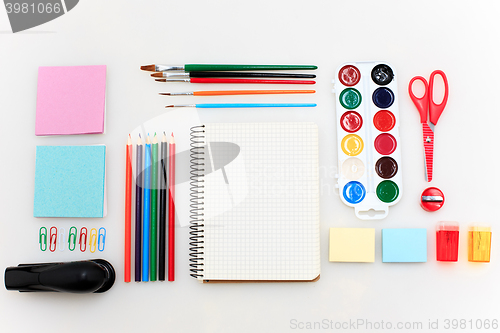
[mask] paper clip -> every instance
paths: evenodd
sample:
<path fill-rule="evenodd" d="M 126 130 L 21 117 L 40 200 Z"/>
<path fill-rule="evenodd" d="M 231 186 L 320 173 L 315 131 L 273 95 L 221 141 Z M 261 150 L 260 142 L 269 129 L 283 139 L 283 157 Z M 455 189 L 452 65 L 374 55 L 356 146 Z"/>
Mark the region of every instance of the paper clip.
<path fill-rule="evenodd" d="M 50 233 L 49 238 L 50 240 L 49 249 L 52 253 L 53 252 L 56 250 L 57 242 L 57 228 L 54 226 L 50 228 Z"/>
<path fill-rule="evenodd" d="M 64 251 L 65 247 L 64 236 L 65 232 L 65 230 L 64 228 L 60 228 L 59 231 L 58 239 L 58 243 L 59 251 Z"/>
<path fill-rule="evenodd" d="M 80 239 L 79 237 L 80 250 L 81 252 L 85 252 L 86 251 L 87 233 L 87 229 L 86 227 L 82 227 L 80 231 Z M 84 239 L 82 241 L 82 239 L 84 235 Z M 83 248 L 82 246 L 83 244 Z"/>
<path fill-rule="evenodd" d="M 102 252 L 104 250 L 105 246 L 106 233 L 106 229 L 103 227 L 102 226 L 99 230 L 98 241 L 98 250 Z M 100 231 L 103 230 L 103 232 Z"/>
<path fill-rule="evenodd" d="M 74 226 L 72 226 L 69 231 L 68 242 L 68 249 L 73 252 L 76 246 L 76 242 L 77 228 Z M 74 229 L 74 233 L 73 231 Z"/>
<path fill-rule="evenodd" d="M 89 249 L 91 253 L 94 253 L 96 251 L 97 245 L 97 230 L 94 228 L 92 228 L 90 232 L 89 243 Z"/>
<path fill-rule="evenodd" d="M 47 247 L 47 231 L 46 227 L 41 227 L 39 233 L 39 238 L 40 250 L 42 251 L 46 251 Z"/>

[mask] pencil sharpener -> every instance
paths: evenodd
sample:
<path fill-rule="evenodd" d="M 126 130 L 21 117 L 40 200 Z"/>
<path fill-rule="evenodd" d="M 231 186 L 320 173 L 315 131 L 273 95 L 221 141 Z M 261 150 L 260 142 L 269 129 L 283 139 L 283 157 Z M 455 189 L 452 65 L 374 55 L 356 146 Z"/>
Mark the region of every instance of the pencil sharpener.
<path fill-rule="evenodd" d="M 455 262 L 458 261 L 459 235 L 459 224 L 456 222 L 439 222 L 436 227 L 436 257 L 437 261 Z"/>
<path fill-rule="evenodd" d="M 439 189 L 435 187 L 429 187 L 422 192 L 421 199 L 421 206 L 425 211 L 431 212 L 439 210 L 444 204 L 445 198 L 443 192 Z"/>
<path fill-rule="evenodd" d="M 491 238 L 492 234 L 490 225 L 480 225 L 476 224 L 470 226 L 468 230 L 468 260 L 471 262 L 490 262 Z"/>

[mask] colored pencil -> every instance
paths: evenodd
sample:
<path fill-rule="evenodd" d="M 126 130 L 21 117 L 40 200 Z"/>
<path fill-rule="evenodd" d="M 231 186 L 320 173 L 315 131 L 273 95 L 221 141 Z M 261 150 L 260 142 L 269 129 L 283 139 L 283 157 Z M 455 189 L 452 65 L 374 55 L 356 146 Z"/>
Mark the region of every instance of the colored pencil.
<path fill-rule="evenodd" d="M 142 168 L 143 150 L 143 146 L 141 138 L 139 133 L 136 149 L 136 198 L 135 221 L 135 281 L 137 282 L 141 281 L 141 272 L 142 266 L 141 262 L 142 256 L 142 202 L 143 191 L 142 187 L 143 183 L 143 172 Z"/>
<path fill-rule="evenodd" d="M 172 65 L 152 64 L 154 65 L 141 66 L 141 70 L 158 72 L 169 71 L 184 71 L 188 72 L 197 71 L 236 71 L 259 70 L 313 70 L 317 69 L 317 66 L 311 65 L 263 65 L 219 64 L 198 64 Z"/>
<path fill-rule="evenodd" d="M 132 188 L 132 142 L 130 134 L 127 140 L 126 151 L 126 177 L 125 200 L 125 242 L 124 265 L 124 282 L 131 282 L 131 222 Z"/>
<path fill-rule="evenodd" d="M 151 74 L 152 77 L 164 78 L 175 77 L 205 78 L 230 77 L 253 77 L 270 78 L 274 77 L 285 78 L 314 78 L 317 76 L 313 74 L 299 74 L 283 73 L 247 72 L 175 72 L 171 73 L 167 72 L 159 72 Z"/>
<path fill-rule="evenodd" d="M 204 91 L 182 92 L 175 92 L 159 93 L 160 95 L 179 96 L 185 95 L 192 96 L 211 96 L 234 95 L 238 95 L 271 94 L 294 94 L 311 93 L 315 93 L 315 90 L 230 90 L 228 91 Z"/>
<path fill-rule="evenodd" d="M 152 167 L 151 190 L 151 228 L 150 251 L 150 281 L 157 281 L 157 219 L 158 210 L 157 212 L 158 180 L 158 141 L 155 133 L 152 143 Z"/>
<path fill-rule="evenodd" d="M 171 135 L 169 146 L 169 201 L 168 205 L 169 211 L 168 223 L 169 227 L 168 262 L 168 281 L 175 281 L 175 149 L 176 145 L 173 133 Z"/>
<path fill-rule="evenodd" d="M 177 82 L 200 83 L 228 84 L 315 84 L 316 82 L 312 80 L 278 80 L 256 79 L 241 79 L 207 78 L 164 78 L 162 79 L 155 79 L 155 81 L 160 82 Z"/>
<path fill-rule="evenodd" d="M 146 141 L 145 149 L 144 170 L 144 190 L 143 213 L 143 247 L 142 270 L 142 281 L 149 281 L 149 256 L 150 234 L 151 200 L 151 142 L 148 134 Z"/>
<path fill-rule="evenodd" d="M 224 104 L 220 103 L 209 104 L 205 104 L 194 104 L 172 105 L 167 105 L 166 108 L 181 107 L 209 108 L 255 108 L 276 107 L 315 107 L 318 105 L 314 103 L 228 103 Z"/>
<path fill-rule="evenodd" d="M 159 218 L 159 252 L 158 261 L 159 265 L 158 270 L 158 278 L 161 282 L 165 280 L 166 266 L 166 232 L 167 188 L 167 143 L 167 139 L 164 132 L 161 144 L 161 160 L 159 201 L 160 199 Z"/>

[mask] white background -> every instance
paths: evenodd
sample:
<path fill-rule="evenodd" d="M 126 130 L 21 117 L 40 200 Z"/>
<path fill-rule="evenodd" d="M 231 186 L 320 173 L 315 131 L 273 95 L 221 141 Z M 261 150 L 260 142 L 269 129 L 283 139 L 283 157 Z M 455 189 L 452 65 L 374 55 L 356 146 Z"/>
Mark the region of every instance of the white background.
<path fill-rule="evenodd" d="M 108 293 L 84 295 L 10 292 L 0 288 L 0 331 L 5 332 L 149 332 L 156 331 L 183 332 L 272 332 L 305 331 L 307 322 L 368 320 L 374 323 L 422 322 L 425 332 L 429 322 L 438 320 L 443 332 L 446 319 L 499 320 L 499 275 L 498 208 L 500 184 L 498 166 L 500 112 L 497 105 L 500 88 L 499 48 L 500 24 L 498 18 L 500 4 L 496 1 L 262 1 L 109 1 L 83 0 L 69 13 L 53 21 L 22 33 L 12 34 L 4 8 L 0 9 L 0 103 L 1 167 L 0 268 L 34 262 L 65 261 L 101 257 L 112 262 L 118 272 L 115 286 Z M 202 285 L 190 277 L 188 269 L 188 227 L 177 227 L 177 274 L 175 283 L 123 283 L 124 160 L 126 135 L 142 124 L 165 113 L 164 104 L 188 103 L 199 102 L 318 102 L 316 109 L 286 110 L 212 110 L 190 111 L 202 121 L 315 121 L 320 128 L 322 278 L 316 283 Z M 352 208 L 343 205 L 333 187 L 337 160 L 334 107 L 331 81 L 338 66 L 346 61 L 385 60 L 397 70 L 399 86 L 400 130 L 403 164 L 404 195 L 384 221 L 366 222 L 356 219 Z M 35 145 L 92 144 L 107 144 L 108 217 L 92 220 L 34 219 L 33 214 Z M 317 94 L 309 96 L 263 96 L 198 98 L 157 96 L 159 91 L 253 88 L 154 83 L 139 67 L 154 62 L 171 64 L 200 63 L 317 64 Z M 107 64 L 107 123 L 105 135 L 40 138 L 34 136 L 37 75 L 37 66 L 96 65 Z M 445 191 L 446 205 L 436 213 L 426 213 L 419 207 L 420 192 L 429 185 L 424 182 L 421 131 L 418 114 L 407 94 L 407 84 L 415 74 L 427 77 L 435 69 L 446 71 L 451 89 L 448 104 L 436 128 L 434 185 Z M 328 263 L 328 231 L 329 227 L 376 227 L 376 261 L 372 264 Z M 107 241 L 104 253 L 41 252 L 38 245 L 38 229 L 54 225 L 68 230 L 70 226 L 107 227 Z M 428 229 L 428 262 L 419 264 L 382 264 L 380 249 L 380 229 L 391 227 L 419 227 Z M 461 228 L 459 263 L 448 264 L 435 262 L 434 227 L 441 220 L 459 221 Z M 467 263 L 465 227 L 472 222 L 490 223 L 493 229 L 492 260 L 490 264 Z M 189 132 L 172 120 L 165 127 L 179 135 L 179 150 L 186 149 Z M 180 202 L 177 209 L 185 211 L 188 207 Z"/>

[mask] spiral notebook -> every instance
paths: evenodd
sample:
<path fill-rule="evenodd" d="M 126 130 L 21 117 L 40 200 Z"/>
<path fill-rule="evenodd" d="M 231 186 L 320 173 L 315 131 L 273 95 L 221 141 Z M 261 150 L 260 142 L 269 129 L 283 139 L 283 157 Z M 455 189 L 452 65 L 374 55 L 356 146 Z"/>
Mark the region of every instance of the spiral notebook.
<path fill-rule="evenodd" d="M 190 257 L 191 275 L 203 282 L 317 281 L 320 273 L 318 144 L 318 129 L 315 123 L 212 123 L 191 128 L 191 212 Z"/>

